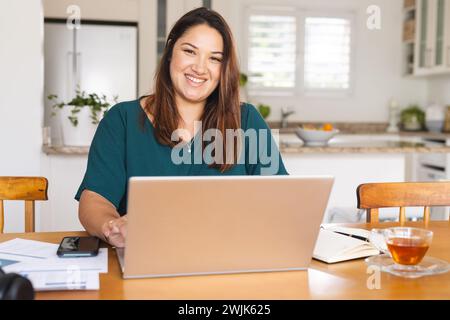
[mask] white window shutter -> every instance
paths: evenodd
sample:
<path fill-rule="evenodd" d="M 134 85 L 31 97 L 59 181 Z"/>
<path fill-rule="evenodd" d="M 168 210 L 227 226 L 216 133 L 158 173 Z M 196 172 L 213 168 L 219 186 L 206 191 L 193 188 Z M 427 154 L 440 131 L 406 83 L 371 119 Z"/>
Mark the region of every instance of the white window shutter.
<path fill-rule="evenodd" d="M 314 90 L 325 91 L 329 90 L 344 91 L 350 88 L 351 45 L 351 20 L 346 18 L 314 17 L 307 17 L 305 20 L 305 49 L 304 72 L 304 84 L 305 90 Z"/>
<path fill-rule="evenodd" d="M 295 16 L 253 14 L 249 18 L 249 38 L 248 67 L 249 85 L 255 89 L 273 88 L 288 89 L 294 89 L 296 85 L 296 36 L 297 20 Z"/>

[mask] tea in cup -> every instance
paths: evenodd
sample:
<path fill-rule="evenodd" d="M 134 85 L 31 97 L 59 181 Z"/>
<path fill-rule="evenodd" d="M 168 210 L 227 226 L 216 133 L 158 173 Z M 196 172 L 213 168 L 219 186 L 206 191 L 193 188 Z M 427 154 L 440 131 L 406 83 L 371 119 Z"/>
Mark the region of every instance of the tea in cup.
<path fill-rule="evenodd" d="M 385 253 L 389 252 L 391 257 L 397 265 L 405 267 L 410 266 L 414 266 L 420 263 L 425 255 L 431 243 L 433 235 L 433 232 L 428 230 L 408 227 L 392 227 L 394 228 L 380 229 L 372 229 L 371 241 L 379 250 Z M 380 240 L 381 236 L 385 244 L 386 245 L 380 244 Z"/>

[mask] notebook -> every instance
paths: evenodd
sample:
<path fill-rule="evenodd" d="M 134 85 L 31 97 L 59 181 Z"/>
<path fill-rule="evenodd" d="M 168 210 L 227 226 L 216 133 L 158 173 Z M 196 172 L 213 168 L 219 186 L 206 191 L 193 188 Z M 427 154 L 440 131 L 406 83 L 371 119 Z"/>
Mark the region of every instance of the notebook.
<path fill-rule="evenodd" d="M 370 231 L 362 229 L 343 227 L 332 225 L 322 225 L 318 237 L 313 254 L 313 258 L 328 263 L 333 263 L 362 258 L 380 254 L 379 250 L 369 242 Z"/>

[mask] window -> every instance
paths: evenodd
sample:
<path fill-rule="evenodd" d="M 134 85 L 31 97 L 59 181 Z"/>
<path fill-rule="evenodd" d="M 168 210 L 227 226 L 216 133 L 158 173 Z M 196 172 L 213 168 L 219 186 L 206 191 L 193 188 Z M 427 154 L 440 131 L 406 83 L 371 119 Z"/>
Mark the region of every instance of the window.
<path fill-rule="evenodd" d="M 247 14 L 248 55 L 247 66 L 250 94 L 256 95 L 273 94 L 282 94 L 297 95 L 303 92 L 309 95 L 313 93 L 322 94 L 346 93 L 351 90 L 352 60 L 352 30 L 353 20 L 351 15 L 338 12 L 334 14 L 313 14 L 293 8 L 282 10 L 282 7 L 277 10 L 251 7 Z"/>
<path fill-rule="evenodd" d="M 304 71 L 304 84 L 305 90 L 348 90 L 350 86 L 350 63 L 351 45 L 350 38 L 351 24 L 349 19 L 339 18 L 315 17 L 307 17 L 305 20 L 305 48 Z"/>
<path fill-rule="evenodd" d="M 296 79 L 296 17 L 291 16 L 273 15 L 251 15 L 249 23 L 249 37 L 248 66 L 249 86 L 253 88 L 294 88 Z"/>

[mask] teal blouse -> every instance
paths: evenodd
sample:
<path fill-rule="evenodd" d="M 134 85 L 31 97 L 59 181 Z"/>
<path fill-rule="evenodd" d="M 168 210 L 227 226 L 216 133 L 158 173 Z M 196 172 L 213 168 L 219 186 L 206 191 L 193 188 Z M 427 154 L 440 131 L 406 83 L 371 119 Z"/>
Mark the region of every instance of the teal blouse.
<path fill-rule="evenodd" d="M 117 209 L 120 215 L 125 215 L 127 206 L 127 187 L 129 178 L 136 176 L 194 176 L 227 175 L 260 175 L 273 174 L 284 175 L 288 174 L 285 168 L 268 126 L 254 106 L 245 103 L 241 105 L 241 126 L 245 133 L 249 129 L 256 129 L 255 133 L 263 134 L 246 134 L 242 149 L 240 161 L 230 169 L 222 173 L 218 169 L 209 167 L 201 155 L 201 140 L 198 134 L 191 142 L 192 152 L 188 152 L 188 143 L 181 147 L 177 146 L 173 148 L 159 143 L 154 136 L 154 127 L 145 115 L 138 100 L 119 103 L 112 107 L 99 124 L 90 148 L 87 167 L 83 180 L 74 199 L 79 200 L 83 190 L 87 189 L 96 192 L 111 202 Z M 181 163 L 173 160 L 174 150 L 179 159 L 186 159 Z M 200 155 L 195 159 L 195 154 Z"/>

